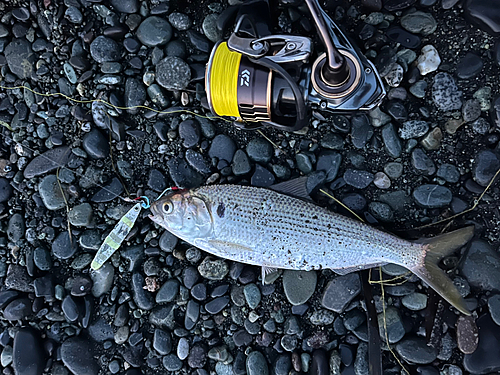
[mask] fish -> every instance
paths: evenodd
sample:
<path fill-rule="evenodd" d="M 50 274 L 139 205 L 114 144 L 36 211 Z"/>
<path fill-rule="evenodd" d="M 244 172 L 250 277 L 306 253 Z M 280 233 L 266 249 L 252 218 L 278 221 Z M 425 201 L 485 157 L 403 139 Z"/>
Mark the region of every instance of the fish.
<path fill-rule="evenodd" d="M 314 203 L 307 193 L 306 183 L 307 177 L 301 177 L 266 188 L 228 184 L 204 186 L 192 189 L 170 191 L 151 205 L 151 220 L 186 242 L 210 254 L 233 261 L 262 267 L 263 276 L 277 269 L 306 270 L 330 269 L 340 275 L 384 265 L 390 263 L 404 267 L 419 277 L 460 312 L 467 315 L 471 314 L 457 288 L 438 264 L 441 259 L 467 244 L 474 235 L 474 226 L 469 226 L 431 238 L 424 238 L 414 241 L 406 240 L 329 210 Z"/>

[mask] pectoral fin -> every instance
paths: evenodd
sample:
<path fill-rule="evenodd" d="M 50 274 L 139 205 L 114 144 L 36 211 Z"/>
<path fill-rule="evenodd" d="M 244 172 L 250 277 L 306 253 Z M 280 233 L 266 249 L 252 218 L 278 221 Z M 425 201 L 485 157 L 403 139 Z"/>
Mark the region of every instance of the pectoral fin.
<path fill-rule="evenodd" d="M 210 252 L 215 255 L 222 257 L 232 258 L 236 255 L 240 254 L 243 252 L 253 252 L 252 248 L 242 245 L 230 242 L 220 240 L 210 239 L 212 240 L 197 239 L 194 244 L 201 249 Z"/>

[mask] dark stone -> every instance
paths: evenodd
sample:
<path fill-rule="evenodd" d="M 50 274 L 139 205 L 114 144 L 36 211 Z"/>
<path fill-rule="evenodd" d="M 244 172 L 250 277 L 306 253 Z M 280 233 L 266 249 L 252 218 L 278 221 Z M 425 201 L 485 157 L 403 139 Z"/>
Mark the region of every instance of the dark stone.
<path fill-rule="evenodd" d="M 246 148 L 247 153 L 249 158 L 255 162 L 260 163 L 268 163 L 271 159 L 274 153 L 273 146 L 266 140 L 262 138 L 253 138 L 248 144 Z"/>
<path fill-rule="evenodd" d="M 418 205 L 425 208 L 439 208 L 444 207 L 450 204 L 452 199 L 452 195 L 451 191 L 447 188 L 443 186 L 437 185 L 428 184 L 426 185 L 422 185 L 414 189 L 413 196 Z"/>
<path fill-rule="evenodd" d="M 78 307 L 72 297 L 68 295 L 64 299 L 61 305 L 61 307 L 65 316 L 68 321 L 73 322 L 77 320 L 79 315 Z"/>
<path fill-rule="evenodd" d="M 251 178 L 251 182 L 252 186 L 261 187 L 267 187 L 273 185 L 275 181 L 275 178 L 273 174 L 268 170 L 259 164 L 256 164 L 255 169 L 255 171 Z"/>
<path fill-rule="evenodd" d="M 211 146 L 209 150 L 209 154 L 210 158 L 216 158 L 219 160 L 224 160 L 228 162 L 231 162 L 236 151 L 236 146 L 233 140 L 226 135 L 220 134 L 215 137 L 212 142 Z"/>
<path fill-rule="evenodd" d="M 134 273 L 132 276 L 132 285 L 134 301 L 140 309 L 147 310 L 151 310 L 153 307 L 153 300 L 152 296 L 150 292 L 144 289 L 145 283 L 144 279 L 142 275 L 138 273 Z"/>
<path fill-rule="evenodd" d="M 343 276 L 339 276 L 329 282 L 324 291 L 321 301 L 322 306 L 341 314 L 345 308 L 361 291 L 361 287 L 359 275 L 355 273 L 351 273 Z"/>
<path fill-rule="evenodd" d="M 488 185 L 493 177 L 500 167 L 500 159 L 498 155 L 492 151 L 488 150 L 480 151 L 474 159 L 473 172 L 473 177 L 475 182 L 484 187 Z"/>
<path fill-rule="evenodd" d="M 62 343 L 61 348 L 61 358 L 65 366 L 75 375 L 97 375 L 100 368 L 96 361 L 94 360 L 93 355 L 92 348 L 89 341 L 78 337 L 71 337 Z"/>
<path fill-rule="evenodd" d="M 396 158 L 400 156 L 402 151 L 402 147 L 401 142 L 397 135 L 393 125 L 392 124 L 388 124 L 382 128 L 382 137 L 386 151 L 391 157 Z"/>
<path fill-rule="evenodd" d="M 431 346 L 427 345 L 427 342 L 425 338 L 415 337 L 409 337 L 399 342 L 396 346 L 396 350 L 401 357 L 406 360 L 412 363 L 423 364 L 427 364 L 433 362 L 437 357 L 437 350 Z"/>
<path fill-rule="evenodd" d="M 500 36 L 500 8 L 494 4 L 487 0 L 466 0 L 464 6 L 464 13 L 466 18 L 474 25 L 494 36 Z"/>
<path fill-rule="evenodd" d="M 103 36 L 99 36 L 93 40 L 90 46 L 90 52 L 93 59 L 98 63 L 111 62 L 119 61 L 121 54 L 121 50 L 120 46 L 117 42 L 110 38 Z"/>
<path fill-rule="evenodd" d="M 148 186 L 152 189 L 158 192 L 160 192 L 164 191 L 167 187 L 167 183 L 165 177 L 162 172 L 157 169 L 152 169 L 149 174 L 148 182 Z"/>
<path fill-rule="evenodd" d="M 484 314 L 476 321 L 479 335 L 479 344 L 474 353 L 465 355 L 463 363 L 465 370 L 473 374 L 488 374 L 500 371 L 500 327 L 491 318 L 488 314 Z"/>
<path fill-rule="evenodd" d="M 91 324 L 88 328 L 88 333 L 92 339 L 98 342 L 103 342 L 107 340 L 112 340 L 114 336 L 113 330 L 112 326 L 101 318 Z"/>
<path fill-rule="evenodd" d="M 172 36 L 172 28 L 169 22 L 164 19 L 156 16 L 152 16 L 147 18 L 142 22 L 137 30 L 136 36 L 141 42 L 143 44 L 149 47 L 161 46 L 169 42 Z"/>
<path fill-rule="evenodd" d="M 495 252 L 487 242 L 475 240 L 470 243 L 469 247 L 464 260 L 460 266 L 461 273 L 463 274 L 471 286 L 479 288 L 485 291 L 489 291 L 500 292 L 500 276 L 498 272 L 500 265 L 500 258 L 496 251 Z"/>
<path fill-rule="evenodd" d="M 200 186 L 204 180 L 203 176 L 198 172 L 188 165 L 185 159 L 179 158 L 173 158 L 167 161 L 167 165 L 171 179 L 174 181 L 175 186 L 186 188 L 191 188 Z"/>
<path fill-rule="evenodd" d="M 162 355 L 166 355 L 170 353 L 172 349 L 172 341 L 170 333 L 160 329 L 155 329 L 153 339 L 153 347 L 158 353 Z"/>
<path fill-rule="evenodd" d="M 121 195 L 124 190 L 123 186 L 120 181 L 117 177 L 113 177 L 111 181 L 105 184 L 103 188 L 98 191 L 91 198 L 92 202 L 103 203 L 111 201 L 120 195 Z"/>
<path fill-rule="evenodd" d="M 70 239 L 69 232 L 66 231 L 59 234 L 53 242 L 52 245 L 52 252 L 57 258 L 62 259 L 68 259 L 72 257 L 76 252 L 78 248 L 77 242 L 75 238 Z"/>
<path fill-rule="evenodd" d="M 34 177 L 39 176 L 54 170 L 60 167 L 65 165 L 71 152 L 70 147 L 62 146 L 64 147 L 59 147 L 49 150 L 38 156 L 33 159 L 25 168 L 23 173 L 25 178 L 30 179 Z M 3 178 L 0 180 L 4 180 Z M 2 202 L 1 198 L 0 202 Z M 1 189 L 1 183 L 0 186 Z"/>
<path fill-rule="evenodd" d="M 7 305 L 3 311 L 3 315 L 6 320 L 12 321 L 21 320 L 27 317 L 31 314 L 31 301 L 27 298 L 20 298 L 14 300 Z"/>
<path fill-rule="evenodd" d="M 421 42 L 421 38 L 409 32 L 398 26 L 393 26 L 386 30 L 386 34 L 388 38 L 402 45 L 403 47 L 411 49 L 417 49 Z"/>
<path fill-rule="evenodd" d="M 481 71 L 483 66 L 483 62 L 480 56 L 472 52 L 468 52 L 464 57 L 460 59 L 459 63 L 457 65 L 457 76 L 462 79 L 468 79 L 476 77 Z"/>
<path fill-rule="evenodd" d="M 109 141 L 99 130 L 95 129 L 83 136 L 82 146 L 89 156 L 95 159 L 102 159 L 108 157 L 110 150 Z"/>
<path fill-rule="evenodd" d="M 137 13 L 139 9 L 139 4 L 138 0 L 110 0 L 111 5 L 113 6 L 116 11 L 123 13 L 130 14 Z"/>
<path fill-rule="evenodd" d="M 15 290 L 22 292 L 34 292 L 33 281 L 27 272 L 26 268 L 15 264 L 10 264 L 7 270 L 7 276 L 5 279 L 4 283 L 7 288 Z"/>
<path fill-rule="evenodd" d="M 179 126 L 179 135 L 183 141 L 183 147 L 190 148 L 198 144 L 200 140 L 201 134 L 199 123 L 194 119 L 188 119 L 181 122 Z"/>
<path fill-rule="evenodd" d="M 12 364 L 15 374 L 30 375 L 40 375 L 44 372 L 46 356 L 44 351 L 44 347 L 39 336 L 38 332 L 31 328 L 21 328 L 16 334 L 14 338 Z M 98 374 L 96 370 L 94 374 Z"/>
<path fill-rule="evenodd" d="M 5 47 L 4 54 L 8 65 L 11 72 L 16 75 L 21 79 L 30 78 L 35 70 L 35 55 L 32 50 L 31 44 L 26 39 L 22 38 L 23 39 L 14 39 Z"/>

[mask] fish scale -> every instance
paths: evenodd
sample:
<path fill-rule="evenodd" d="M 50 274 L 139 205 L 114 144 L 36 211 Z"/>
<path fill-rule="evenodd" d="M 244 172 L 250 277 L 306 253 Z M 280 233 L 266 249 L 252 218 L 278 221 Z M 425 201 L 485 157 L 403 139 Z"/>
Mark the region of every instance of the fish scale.
<path fill-rule="evenodd" d="M 291 196 L 292 192 L 304 194 L 306 177 L 276 185 L 271 189 L 233 185 L 213 185 L 190 190 L 174 191 L 153 203 L 151 219 L 185 241 L 213 255 L 235 261 L 263 267 L 263 275 L 272 268 L 307 270 L 327 268 L 341 274 L 389 263 L 401 265 L 413 272 L 462 313 L 471 314 L 458 290 L 449 277 L 437 265 L 440 259 L 466 244 L 474 235 L 474 226 L 466 227 L 433 238 L 407 241 L 354 220 L 332 212 L 309 202 Z M 285 191 L 289 194 L 278 193 L 272 189 Z M 302 184 L 300 190 L 295 184 Z"/>

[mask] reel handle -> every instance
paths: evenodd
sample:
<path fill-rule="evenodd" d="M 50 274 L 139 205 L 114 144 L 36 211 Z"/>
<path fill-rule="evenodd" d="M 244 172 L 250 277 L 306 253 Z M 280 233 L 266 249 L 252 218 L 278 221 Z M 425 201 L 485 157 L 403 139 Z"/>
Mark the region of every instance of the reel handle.
<path fill-rule="evenodd" d="M 349 77 L 350 71 L 346 60 L 336 47 L 332 39 L 325 21 L 320 7 L 317 0 L 305 0 L 309 10 L 313 18 L 315 26 L 321 39 L 323 44 L 327 50 L 326 55 L 327 56 L 326 61 L 322 68 L 322 76 L 327 83 L 332 86 L 338 86 L 346 82 Z"/>

